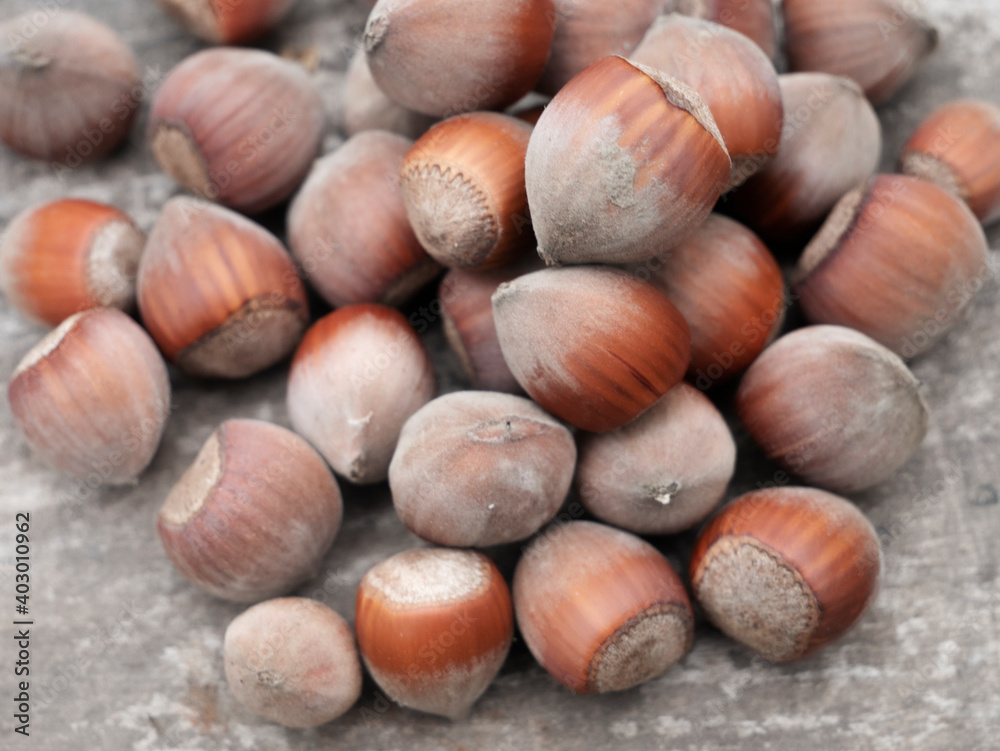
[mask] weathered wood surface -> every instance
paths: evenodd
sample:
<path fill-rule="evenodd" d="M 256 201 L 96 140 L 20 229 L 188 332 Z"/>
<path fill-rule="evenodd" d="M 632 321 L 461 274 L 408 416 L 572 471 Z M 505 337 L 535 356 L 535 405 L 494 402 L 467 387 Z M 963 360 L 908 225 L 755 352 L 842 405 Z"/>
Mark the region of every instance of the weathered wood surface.
<path fill-rule="evenodd" d="M 342 719 L 318 730 L 290 732 L 257 720 L 234 702 L 224 683 L 221 658 L 222 631 L 240 609 L 202 595 L 173 572 L 161 550 L 152 521 L 164 495 L 220 420 L 233 416 L 258 417 L 287 425 L 282 368 L 238 385 L 197 384 L 175 377 L 174 411 L 160 451 L 139 487 L 94 492 L 45 468 L 15 432 L 6 399 L 0 406 L 0 624 L 12 613 L 13 516 L 17 510 L 33 513 L 32 737 L 19 746 L 36 749 L 133 749 L 137 751 L 269 749 L 533 749 L 606 748 L 667 749 L 987 749 L 1000 745 L 1000 545 L 1000 290 L 991 279 L 977 297 L 968 321 L 914 365 L 933 411 L 933 427 L 921 450 L 896 478 L 857 498 L 878 528 L 885 548 L 885 582 L 875 605 L 858 627 L 836 646 L 794 665 L 770 666 L 703 626 L 691 655 L 660 679 L 623 694 L 596 698 L 571 696 L 535 665 L 522 644 L 516 644 L 508 664 L 467 720 L 454 724 L 390 706 L 369 680 L 359 705 Z M 962 94 L 1000 101 L 1000 13 L 995 0 L 933 0 L 927 3 L 942 28 L 942 48 L 905 91 L 879 112 L 887 129 L 884 168 L 889 170 L 906 135 L 929 109 Z M 0 153 L 0 228 L 29 204 L 69 195 L 113 202 L 131 213 L 147 230 L 175 186 L 157 170 L 139 135 L 112 161 L 57 177 L 49 167 Z M 384 489 L 349 493 L 345 527 L 318 581 L 304 590 L 351 618 L 356 584 L 371 564 L 416 542 L 396 520 Z M 0 0 L 0 18 L 39 6 L 83 9 L 111 24 L 134 46 L 152 83 L 199 45 L 163 16 L 154 0 Z M 336 121 L 342 72 L 368 7 L 364 1 L 302 0 L 281 32 L 264 42 L 270 49 L 317 47 L 325 99 Z M 0 377 L 4 378 L 44 331 L 22 320 L 0 299 Z M 12 640 L 0 639 L 0 695 L 8 700 L 0 717 L 0 746 L 13 748 L 10 700 L 14 684 Z M 733 494 L 770 479 L 775 471 L 741 440 L 742 456 Z M 657 543 L 683 556 L 683 543 L 667 539 Z M 1000 229 L 989 233 L 995 249 Z M 328 147 L 339 141 L 332 127 Z M 430 345 L 442 349 L 439 333 Z"/>

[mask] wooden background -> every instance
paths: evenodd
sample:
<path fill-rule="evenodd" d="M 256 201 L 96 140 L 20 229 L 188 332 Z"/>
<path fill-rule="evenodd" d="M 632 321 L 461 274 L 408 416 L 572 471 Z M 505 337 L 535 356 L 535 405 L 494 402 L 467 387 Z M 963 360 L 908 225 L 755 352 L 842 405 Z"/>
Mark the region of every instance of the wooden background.
<path fill-rule="evenodd" d="M 605 697 L 578 697 L 554 683 L 517 641 L 502 674 L 464 722 L 452 723 L 390 705 L 369 679 L 357 708 L 318 731 L 289 731 L 257 720 L 233 700 L 224 683 L 221 655 L 223 629 L 241 609 L 203 595 L 175 574 L 162 552 L 152 521 L 165 495 L 220 420 L 240 415 L 287 424 L 283 366 L 241 384 L 206 384 L 174 377 L 173 415 L 157 456 L 138 487 L 94 492 L 51 471 L 32 455 L 14 428 L 6 400 L 0 401 L 0 624 L 13 612 L 13 518 L 16 511 L 31 511 L 33 523 L 32 737 L 17 747 L 204 751 L 332 749 L 690 749 L 996 749 L 1000 715 L 1000 588 L 997 581 L 1000 551 L 1000 290 L 992 279 L 975 300 L 968 320 L 914 366 L 933 411 L 933 426 L 922 448 L 895 478 L 855 499 L 879 529 L 885 551 L 883 588 L 872 610 L 844 640 L 812 658 L 788 665 L 768 665 L 703 625 L 692 653 L 663 677 L 631 691 Z M 1000 102 L 1000 12 L 996 0 L 927 0 L 942 33 L 942 48 L 904 91 L 880 111 L 887 135 L 883 169 L 891 170 L 902 142 L 925 113 L 953 97 L 970 94 Z M 70 195 L 111 202 L 130 212 L 147 231 L 176 187 L 156 169 L 138 131 L 125 150 L 110 161 L 57 177 L 49 167 L 0 152 L 0 228 L 30 204 Z M 301 592 L 324 600 L 350 619 L 358 580 L 374 562 L 417 543 L 396 519 L 384 488 L 348 492 L 345 525 L 319 579 Z M 283 29 L 262 43 L 270 49 L 316 50 L 320 61 L 316 76 L 335 124 L 343 72 L 368 8 L 363 1 L 301 0 Z M 154 0 L 0 0 L 0 19 L 31 8 L 62 7 L 84 10 L 112 25 L 134 47 L 153 87 L 177 61 L 200 46 L 161 14 Z M 0 379 L 45 332 L 23 321 L 0 299 Z M 0 746 L 12 748 L 13 644 L 0 626 Z M 737 428 L 742 456 L 732 495 L 771 479 L 776 469 L 764 462 Z M 688 539 L 654 541 L 677 560 L 683 558 Z M 443 363 L 442 388 L 457 388 L 453 361 Z M 436 327 L 427 340 L 437 352 L 444 346 Z M 331 126 L 327 149 L 341 140 Z M 1000 229 L 992 230 L 991 245 L 1000 243 Z M 508 566 L 515 551 L 499 551 Z"/>

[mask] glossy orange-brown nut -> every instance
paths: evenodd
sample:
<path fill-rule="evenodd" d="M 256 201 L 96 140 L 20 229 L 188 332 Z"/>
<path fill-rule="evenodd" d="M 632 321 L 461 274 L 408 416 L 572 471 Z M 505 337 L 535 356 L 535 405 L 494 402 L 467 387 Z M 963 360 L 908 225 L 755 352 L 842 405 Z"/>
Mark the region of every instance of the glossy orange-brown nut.
<path fill-rule="evenodd" d="M 717 23 L 744 34 L 757 44 L 771 60 L 775 60 L 777 53 L 776 28 L 774 6 L 773 0 L 676 0 L 676 10 L 681 13 Z"/>
<path fill-rule="evenodd" d="M 239 602 L 255 602 L 287 593 L 314 576 L 340 527 L 343 512 L 341 494 L 334 477 L 320 455 L 305 440 L 285 428 L 258 420 L 227 420 L 208 438 L 195 460 L 170 491 L 157 516 L 157 528 L 163 547 L 174 566 L 192 583 L 216 597 Z"/>
<path fill-rule="evenodd" d="M 680 241 L 706 218 L 725 187 L 730 174 L 731 162 L 708 107 L 690 87 L 661 73 L 618 57 L 608 57 L 588 67 L 571 81 L 547 105 L 531 135 L 526 158 L 526 184 L 532 222 L 542 258 L 549 264 L 592 263 L 625 263 L 652 257 Z"/>
<path fill-rule="evenodd" d="M 25 210 L 12 220 L 0 241 L 0 287 L 12 306 L 28 317 L 55 326 L 72 314 L 95 307 L 112 307 L 128 311 L 134 306 L 136 272 L 146 239 L 144 234 L 125 213 L 112 206 L 80 199 L 63 199 Z"/>
<path fill-rule="evenodd" d="M 779 76 L 785 115 L 785 126 L 778 154 L 729 197 L 730 204 L 744 222 L 768 240 L 790 242 L 807 239 L 818 227 L 842 196 L 875 173 L 882 150 L 882 134 L 878 117 L 858 85 L 848 78 L 821 73 L 795 73 Z"/>
<path fill-rule="evenodd" d="M 439 290 L 443 328 L 448 342 L 473 386 L 478 389 L 519 394 L 522 390 L 503 357 L 494 321 L 491 297 L 501 284 L 542 267 L 540 259 L 533 254 L 515 264 L 485 271 L 456 269 L 449 270 L 442 279 Z"/>
<path fill-rule="evenodd" d="M 858 621 L 876 597 L 881 571 L 881 556 L 877 534 L 862 512 L 848 501 L 825 491 L 801 487 L 787 487 L 753 491 L 735 500 L 710 521 L 697 540 L 689 568 L 694 596 L 714 626 L 770 661 L 788 661 L 805 657 L 840 637 Z"/>
<path fill-rule="evenodd" d="M 736 412 L 747 431 L 770 459 L 809 483 L 838 492 L 856 492 L 887 479 L 917 451 L 928 429 L 929 414 L 919 390 L 919 382 L 899 357 L 860 332 L 837 326 L 808 326 L 786 335 L 765 350 L 744 376 L 735 399 Z"/>
<path fill-rule="evenodd" d="M 224 643 L 225 674 L 230 690 L 240 703 L 259 716 L 287 727 L 304 728 L 322 725 L 344 714 L 359 699 L 362 688 L 362 670 L 352 628 L 341 616 L 325 605 L 307 598 L 287 597 L 260 603 L 237 616 L 226 629 Z"/>
<path fill-rule="evenodd" d="M 937 109 L 924 119 L 904 146 L 901 157 L 902 172 L 926 179 L 957 195 L 965 201 L 984 225 L 1000 219 L 1000 107 L 990 102 L 965 98 L 949 103 Z"/>
<path fill-rule="evenodd" d="M 651 285 L 617 269 L 589 266 L 541 270 L 500 285 L 493 297 L 494 318 L 501 349 L 513 375 L 529 395 L 547 411 L 577 427 L 594 432 L 616 429 L 641 414 L 681 379 L 690 361 L 690 332 L 682 316 L 666 297 Z"/>
<path fill-rule="evenodd" d="M 464 112 L 502 108 L 513 103 L 532 90 L 546 65 L 552 40 L 555 12 L 552 0 L 480 0 L 472 4 L 466 0 L 379 0 L 368 17 L 363 39 L 371 72 L 378 85 L 395 101 L 412 110 L 437 117 L 448 117 Z"/>
<path fill-rule="evenodd" d="M 555 29 L 550 57 L 535 90 L 551 96 L 555 94 L 574 76 L 588 66 L 602 58 L 611 55 L 629 55 L 664 6 L 664 0 L 555 0 Z"/>
<path fill-rule="evenodd" d="M 291 196 L 305 179 L 319 150 L 325 126 L 325 114 L 320 96 L 303 67 L 265 51 L 231 48 L 216 48 L 198 52 L 184 60 L 169 73 L 153 100 L 147 134 L 154 155 L 161 168 L 191 193 L 247 213 L 256 213 L 275 206 Z"/>
<path fill-rule="evenodd" d="M 343 129 L 349 137 L 367 130 L 383 130 L 398 134 L 409 139 L 418 139 L 437 119 L 412 111 L 390 99 L 378 86 L 370 72 L 365 51 L 359 48 L 355 52 L 349 64 L 345 81 L 342 101 L 343 111 Z"/>
<path fill-rule="evenodd" d="M 422 538 L 441 545 L 461 547 L 484 547 L 526 539 L 554 516 L 567 496 L 578 453 L 570 430 L 531 401 L 518 396 L 481 391 L 466 391 L 449 393 L 424 405 L 405 423 L 389 469 L 389 482 L 395 510 L 405 525 Z"/>
<path fill-rule="evenodd" d="M 922 62 L 938 47 L 938 32 L 932 23 L 920 13 L 920 6 L 909 0 L 786 0 L 782 3 L 788 60 L 792 71 L 818 71 L 851 78 L 857 82 L 874 105 L 887 100 L 911 79 Z"/>
<path fill-rule="evenodd" d="M 417 141 L 407 155 L 401 169 L 401 190 L 410 222 L 421 244 L 436 261 L 453 268 L 492 268 L 510 263 L 534 245 L 525 187 L 524 160 L 532 127 L 519 119 L 501 113 L 478 112 L 452 117 L 434 126 Z"/>
<path fill-rule="evenodd" d="M 753 232 L 740 224 L 719 214 L 712 214 L 701 227 L 667 253 L 629 268 L 634 276 L 649 281 L 669 298 L 688 323 L 691 333 L 691 360 L 687 376 L 698 388 L 704 390 L 743 371 L 778 334 L 785 319 L 785 286 L 780 268 L 767 248 Z"/>
<path fill-rule="evenodd" d="M 242 44 L 253 41 L 274 27 L 290 10 L 296 0 L 159 0 L 160 4 L 195 36 L 216 45 L 227 45 Z"/>
<path fill-rule="evenodd" d="M 382 131 L 367 131 L 352 137 L 337 150 L 316 162 L 310 175 L 291 204 L 288 216 L 288 234 L 291 251 L 313 287 L 334 307 L 366 302 L 377 302 L 389 305 L 402 304 L 441 271 L 441 267 L 422 248 L 408 221 L 397 175 L 412 142 L 400 136 Z"/>
<path fill-rule="evenodd" d="M 0 138 L 7 146 L 23 156 L 50 161 L 68 168 L 105 156 L 115 149 L 128 134 L 141 104 L 143 93 L 138 63 L 132 51 L 114 30 L 84 14 L 57 7 L 59 12 L 44 11 L 44 23 L 38 23 L 36 14 L 29 12 L 0 23 Z"/>
<path fill-rule="evenodd" d="M 671 534 L 693 527 L 707 517 L 722 499 L 735 469 L 736 446 L 725 420 L 710 400 L 694 387 L 682 382 L 672 389 L 637 419 L 619 429 L 600 434 L 580 435 L 575 485 L 583 506 L 601 521 L 641 534 Z"/>
<path fill-rule="evenodd" d="M 556 680 L 577 693 L 602 693 L 625 690 L 661 675 L 689 651 L 693 642 L 694 619 L 688 597 L 680 578 L 665 558 L 652 545 L 627 532 L 593 522 L 575 521 L 550 527 L 532 541 L 516 567 L 513 584 L 514 607 L 519 629 L 534 657 Z"/>
<path fill-rule="evenodd" d="M 146 332 L 122 311 L 110 308 L 95 308 L 69 317 L 26 354 L 12 374 L 7 393 L 13 420 L 35 451 L 56 469 L 86 481 L 89 488 L 103 484 L 132 484 L 154 457 L 170 412 L 170 383 L 164 362 Z"/>
<path fill-rule="evenodd" d="M 913 358 L 931 348 L 961 319 L 961 315 L 991 275 L 986 237 L 977 219 L 961 200 L 929 182 L 909 176 L 879 175 L 844 196 L 801 256 L 793 280 L 794 292 L 810 322 L 842 325 L 858 329 L 905 358 Z"/>
<path fill-rule="evenodd" d="M 683 82 L 695 90 L 709 108 L 732 161 L 728 187 L 740 185 L 778 153 L 783 126 L 783 106 L 777 73 L 771 60 L 747 37 L 722 25 L 677 14 L 669 14 L 656 19 L 630 57 L 634 61 L 658 70 Z"/>
<path fill-rule="evenodd" d="M 404 551 L 373 567 L 363 578 L 357 593 L 356 629 L 361 655 L 370 674 L 390 698 L 410 708 L 455 719 L 465 716 L 500 670 L 513 637 L 513 617 L 509 590 L 500 572 L 487 556 L 473 551 L 431 548 Z"/>
<path fill-rule="evenodd" d="M 384 481 L 402 428 L 409 417 L 434 396 L 436 385 L 432 365 L 418 336 L 407 320 L 395 309 L 375 304 L 359 304 L 342 308 L 317 321 L 307 332 L 294 356 L 289 375 L 287 401 L 290 418 L 294 429 L 312 443 L 338 474 L 354 483 L 366 484 Z"/>
<path fill-rule="evenodd" d="M 139 267 L 137 291 L 138 304 L 144 324 L 168 360 L 190 374 L 203 377 L 242 378 L 263 370 L 289 355 L 301 339 L 309 318 L 305 289 L 286 250 L 276 238 L 251 220 L 222 207 L 187 197 L 177 197 L 167 202 L 150 236 Z"/>

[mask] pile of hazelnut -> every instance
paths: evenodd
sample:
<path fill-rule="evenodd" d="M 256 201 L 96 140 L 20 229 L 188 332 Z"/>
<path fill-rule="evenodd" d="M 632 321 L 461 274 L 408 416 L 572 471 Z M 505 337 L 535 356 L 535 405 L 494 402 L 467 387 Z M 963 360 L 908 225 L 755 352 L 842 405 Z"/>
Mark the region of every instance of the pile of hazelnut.
<path fill-rule="evenodd" d="M 689 651 L 694 638 L 693 600 L 713 625 L 771 661 L 800 659 L 838 638 L 860 618 L 876 595 L 881 565 L 878 538 L 863 514 L 842 496 L 884 481 L 915 453 L 928 428 L 928 411 L 905 360 L 925 352 L 958 321 L 989 272 L 984 224 L 1000 217 L 1000 107 L 960 100 L 931 113 L 903 148 L 900 175 L 875 175 L 883 139 L 873 106 L 896 93 L 938 43 L 935 28 L 898 0 L 783 0 L 784 48 L 779 52 L 772 0 L 678 0 L 615 0 L 377 0 L 346 82 L 346 144 L 317 160 L 326 124 L 320 97 L 303 67 L 268 52 L 236 47 L 208 48 L 179 63 L 154 94 L 146 136 L 159 165 L 192 195 L 169 199 L 148 238 L 116 208 L 71 198 L 28 209 L 7 226 L 0 251 L 1 287 L 12 307 L 55 328 L 17 366 L 7 390 L 13 416 L 28 443 L 55 468 L 88 481 L 133 483 L 155 455 L 170 408 L 169 364 L 188 377 L 246 379 L 292 355 L 286 399 L 292 430 L 256 420 L 229 420 L 217 428 L 164 502 L 156 522 L 166 554 L 183 576 L 214 596 L 253 605 L 225 631 L 225 672 L 234 696 L 258 715 L 295 728 L 323 724 L 347 711 L 360 696 L 363 665 L 387 695 L 407 707 L 458 719 L 498 674 L 517 628 L 535 658 L 558 682 L 579 693 L 621 691 L 660 675 Z M 0 136 L 13 151 L 54 162 L 107 155 L 128 134 L 134 110 L 114 106 L 139 82 L 136 58 L 112 30 L 75 12 L 60 11 L 29 36 L 22 17 L 0 26 Z M 285 596 L 315 575 L 339 530 L 343 508 L 339 481 L 388 484 L 399 519 L 429 545 L 397 554 L 368 571 L 358 589 L 355 628 L 322 603 Z M 194 34 L 227 45 L 251 41 L 283 18 L 292 1 L 161 0 Z M 767 457 L 809 486 L 755 490 L 719 508 L 734 470 L 736 447 L 726 420 L 704 391 L 738 377 L 734 412 Z M 448 340 L 475 389 L 437 396 L 433 365 L 418 333 L 396 308 L 444 272 L 438 291 Z M 659 550 L 638 535 L 671 535 L 700 526 L 686 584 Z M 525 541 L 510 587 L 483 548 Z M 250 217 L 289 201 L 286 246 Z M 335 311 L 312 322 L 304 279 Z M 570 496 L 594 519 L 551 522 Z M 812 325 L 782 335 L 790 299 Z M 789 285 L 768 246 L 798 255 Z M 793 72 L 777 74 L 779 53 Z"/>

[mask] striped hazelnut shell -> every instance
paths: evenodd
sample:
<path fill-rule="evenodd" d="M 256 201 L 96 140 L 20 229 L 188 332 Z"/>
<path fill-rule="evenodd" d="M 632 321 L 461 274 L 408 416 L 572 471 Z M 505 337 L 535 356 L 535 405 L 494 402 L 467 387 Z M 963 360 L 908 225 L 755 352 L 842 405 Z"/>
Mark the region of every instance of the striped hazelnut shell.
<path fill-rule="evenodd" d="M 456 116 L 434 125 L 412 146 L 401 167 L 401 189 L 409 220 L 421 244 L 430 256 L 443 265 L 454 268 L 492 268 L 510 263 L 534 245 L 525 187 L 524 160 L 532 127 L 517 118 L 500 113 L 477 112 Z"/>
<path fill-rule="evenodd" d="M 10 222 L 0 242 L 0 286 L 8 300 L 17 310 L 33 319 L 55 326 L 76 312 L 95 307 L 112 307 L 128 311 L 134 307 L 136 275 L 146 236 L 125 213 L 112 206 L 80 199 L 62 199 L 25 210 Z"/>
<path fill-rule="evenodd" d="M 330 305 L 336 307 L 365 302 L 375 302 L 391 305 L 402 304 L 424 285 L 440 273 L 441 267 L 422 248 L 408 220 L 398 177 L 399 170 L 413 143 L 400 136 L 383 131 L 366 131 L 350 138 L 338 149 L 318 160 L 290 206 L 288 217 L 288 235 L 291 251 L 310 283 Z"/>
<path fill-rule="evenodd" d="M 12 375 L 7 390 L 13 420 L 34 450 L 54 468 L 87 482 L 88 486 L 132 484 L 153 459 L 170 413 L 170 383 L 164 362 L 146 332 L 127 315 L 114 308 L 94 308 L 67 318 L 24 356 Z"/>
<path fill-rule="evenodd" d="M 690 331 L 682 316 L 663 294 L 651 285 L 617 269 L 592 266 L 545 269 L 500 285 L 493 297 L 494 318 L 501 348 L 512 373 L 528 394 L 545 410 L 577 427 L 594 432 L 616 429 L 641 414 L 681 379 L 690 361 Z"/>
<path fill-rule="evenodd" d="M 747 36 L 759 46 L 769 59 L 774 60 L 777 55 L 777 39 L 774 4 L 772 0 L 676 0 L 675 7 L 677 12 L 723 25 Z"/>
<path fill-rule="evenodd" d="M 161 168 L 191 193 L 246 213 L 258 213 L 288 199 L 304 180 L 319 150 L 325 126 L 325 114 L 320 96 L 305 70 L 297 64 L 264 51 L 233 48 L 213 48 L 193 54 L 171 70 L 157 92 L 152 104 L 147 135 L 154 155 Z"/>
<path fill-rule="evenodd" d="M 837 492 L 858 492 L 888 478 L 917 451 L 928 429 L 929 413 L 919 389 L 919 381 L 898 356 L 860 332 L 837 326 L 809 326 L 783 336 L 763 352 L 742 378 L 735 400 L 736 413 L 754 441 L 770 459 L 808 483 Z"/>
<path fill-rule="evenodd" d="M 842 636 L 865 612 L 876 597 L 881 571 L 881 556 L 877 534 L 862 512 L 847 500 L 822 490 L 800 487 L 785 487 L 754 491 L 736 499 L 711 520 L 699 536 L 691 559 L 690 572 L 694 596 L 714 626 L 768 660 L 783 662 L 806 657 Z"/>
<path fill-rule="evenodd" d="M 793 279 L 793 290 L 807 318 L 814 323 L 834 324 L 856 328 L 908 360 L 928 350 L 961 320 L 962 314 L 991 275 L 986 237 L 977 219 L 962 201 L 931 183 L 910 176 L 878 175 L 844 196 L 800 257 Z"/>
<path fill-rule="evenodd" d="M 688 653 L 693 643 L 694 621 L 689 599 L 680 578 L 665 558 L 652 545 L 627 532 L 589 521 L 574 521 L 550 527 L 532 541 L 517 565 L 512 588 L 518 628 L 534 657 L 555 679 L 576 693 L 602 693 L 626 690 L 658 676 Z"/>
<path fill-rule="evenodd" d="M 693 90 L 672 78 L 617 56 L 599 60 L 572 79 L 547 105 L 531 135 L 526 158 L 526 187 L 539 254 L 549 265 L 593 262 L 622 263 L 650 258 L 680 241 L 706 218 L 727 184 L 732 163 L 707 106 Z"/>
<path fill-rule="evenodd" d="M 466 550 L 429 548 L 404 551 L 376 565 L 363 576 L 357 595 L 355 624 L 361 656 L 370 674 L 390 698 L 410 708 L 454 719 L 463 718 L 490 684 L 506 659 L 513 634 L 513 616 L 509 588 L 494 563 L 484 554 Z"/>
<path fill-rule="evenodd" d="M 926 179 L 962 198 L 985 226 L 1000 219 L 1000 107 L 990 102 L 972 99 L 964 99 L 951 102 L 937 109 L 923 120 L 904 146 L 900 160 L 903 173 Z"/>
<path fill-rule="evenodd" d="M 287 252 L 274 236 L 250 220 L 223 207 L 181 195 L 167 202 L 152 232 L 138 270 L 137 300 L 144 324 L 167 359 L 191 375 L 218 378 L 244 378 L 273 365 L 293 352 L 307 326 L 309 317 L 305 289 Z"/>

